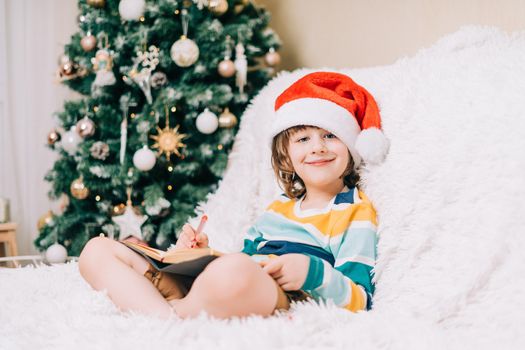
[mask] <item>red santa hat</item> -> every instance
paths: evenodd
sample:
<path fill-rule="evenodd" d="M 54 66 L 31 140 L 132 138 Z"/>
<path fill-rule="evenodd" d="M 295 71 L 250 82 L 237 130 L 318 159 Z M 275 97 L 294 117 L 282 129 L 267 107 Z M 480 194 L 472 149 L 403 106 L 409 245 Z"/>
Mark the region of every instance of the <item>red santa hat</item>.
<path fill-rule="evenodd" d="M 294 83 L 278 96 L 275 102 L 276 118 L 273 127 L 272 138 L 281 132 L 293 126 L 305 125 L 316 126 L 331 132 L 346 144 L 354 160 L 356 168 L 362 161 L 368 163 L 381 163 L 388 150 L 389 144 L 381 129 L 381 121 L 379 109 L 373 97 L 369 92 L 346 75 L 332 72 L 315 72 L 305 76 Z"/>

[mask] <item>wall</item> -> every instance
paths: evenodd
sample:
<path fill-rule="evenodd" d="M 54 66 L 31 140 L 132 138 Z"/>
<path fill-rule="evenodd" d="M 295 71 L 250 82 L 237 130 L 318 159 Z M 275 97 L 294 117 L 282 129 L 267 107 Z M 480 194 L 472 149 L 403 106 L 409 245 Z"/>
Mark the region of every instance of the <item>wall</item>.
<path fill-rule="evenodd" d="M 400 57 L 414 54 L 419 48 L 430 46 L 439 38 L 468 24 L 494 25 L 509 31 L 525 29 L 525 1 L 521 0 L 370 0 L 257 0 L 256 3 L 263 5 L 272 13 L 271 25 L 280 35 L 284 45 L 281 51 L 283 61 L 280 68 L 289 70 L 300 67 L 361 67 L 390 64 Z"/>
<path fill-rule="evenodd" d="M 77 1 L 67 0 L 0 0 L 0 197 L 10 198 L 12 220 L 18 224 L 17 238 L 19 255 L 34 254 L 35 250 L 32 243 L 37 234 L 36 224 L 39 217 L 51 209 L 56 209 L 46 196 L 50 185 L 44 179 L 45 173 L 52 167 L 57 154 L 45 147 L 48 132 L 57 125 L 52 115 L 61 109 L 64 100 L 74 98 L 74 94 L 66 87 L 55 82 L 55 72 L 58 66 L 58 58 L 70 36 L 76 29 Z"/>

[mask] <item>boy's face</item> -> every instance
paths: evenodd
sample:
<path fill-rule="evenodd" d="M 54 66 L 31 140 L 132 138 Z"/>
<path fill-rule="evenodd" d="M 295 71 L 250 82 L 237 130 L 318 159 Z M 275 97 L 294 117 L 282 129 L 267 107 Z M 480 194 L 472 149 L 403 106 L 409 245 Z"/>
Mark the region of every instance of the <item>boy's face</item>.
<path fill-rule="evenodd" d="M 343 181 L 341 177 L 347 167 L 349 160 L 349 151 L 345 144 L 329 131 L 319 128 L 310 126 L 296 132 L 291 135 L 289 139 L 288 152 L 294 169 L 297 174 L 303 181 L 306 187 L 312 186 L 320 188 L 328 186 L 343 185 Z"/>

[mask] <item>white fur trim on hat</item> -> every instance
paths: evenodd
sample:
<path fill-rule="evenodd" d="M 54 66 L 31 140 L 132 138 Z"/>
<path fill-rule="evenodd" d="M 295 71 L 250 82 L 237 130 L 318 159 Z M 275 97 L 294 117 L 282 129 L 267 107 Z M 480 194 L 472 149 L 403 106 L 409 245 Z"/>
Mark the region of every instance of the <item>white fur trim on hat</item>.
<path fill-rule="evenodd" d="M 276 112 L 275 120 L 271 135 L 271 139 L 281 132 L 293 126 L 306 125 L 316 126 L 331 132 L 341 140 L 348 148 L 353 158 L 356 167 L 360 163 L 361 158 L 355 147 L 356 140 L 361 130 L 354 116 L 346 109 L 333 102 L 324 99 L 316 98 L 300 98 L 283 104 Z"/>
<path fill-rule="evenodd" d="M 357 138 L 355 143 L 355 147 L 357 151 L 364 161 L 368 163 L 377 164 L 381 163 L 384 159 L 388 151 L 389 147 L 389 143 L 387 139 L 381 130 L 375 127 L 371 127 L 362 131 Z"/>

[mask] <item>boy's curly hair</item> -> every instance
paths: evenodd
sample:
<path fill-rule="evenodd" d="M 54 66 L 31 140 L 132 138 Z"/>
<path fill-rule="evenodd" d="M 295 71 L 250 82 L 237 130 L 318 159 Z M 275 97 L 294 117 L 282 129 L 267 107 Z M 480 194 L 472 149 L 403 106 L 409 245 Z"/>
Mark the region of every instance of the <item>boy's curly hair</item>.
<path fill-rule="evenodd" d="M 306 189 L 303 181 L 295 172 L 288 153 L 288 146 L 291 136 L 297 132 L 306 129 L 308 126 L 296 126 L 287 129 L 275 136 L 272 141 L 272 166 L 280 186 L 289 198 L 300 198 L 306 191 Z M 356 186 L 359 180 L 359 176 L 354 167 L 354 161 L 349 151 L 349 161 L 347 166 L 342 175 L 343 181 L 348 188 L 352 188 Z"/>

